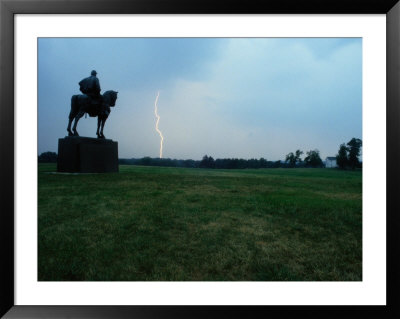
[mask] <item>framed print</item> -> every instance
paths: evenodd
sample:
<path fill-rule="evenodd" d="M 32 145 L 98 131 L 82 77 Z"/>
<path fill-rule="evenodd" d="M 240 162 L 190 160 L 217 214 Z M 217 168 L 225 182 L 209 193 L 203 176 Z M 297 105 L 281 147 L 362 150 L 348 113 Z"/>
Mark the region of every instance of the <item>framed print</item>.
<path fill-rule="evenodd" d="M 398 315 L 398 231 L 397 202 L 399 111 L 400 4 L 396 1 L 349 1 L 342 5 L 334 1 L 296 1 L 236 4 L 226 7 L 222 3 L 169 1 L 54 1 L 0 1 L 1 31 L 1 197 L 2 207 L 1 313 L 5 318 L 68 317 L 128 318 L 133 317 L 228 317 L 237 312 L 245 316 L 351 317 L 372 314 L 386 319 Z"/>

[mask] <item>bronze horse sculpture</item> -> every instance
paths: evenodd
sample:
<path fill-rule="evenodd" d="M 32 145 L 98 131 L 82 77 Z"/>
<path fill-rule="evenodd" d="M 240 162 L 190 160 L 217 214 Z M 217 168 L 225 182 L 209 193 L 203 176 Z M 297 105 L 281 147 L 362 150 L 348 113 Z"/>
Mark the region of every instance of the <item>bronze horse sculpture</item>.
<path fill-rule="evenodd" d="M 76 128 L 79 120 L 85 113 L 92 117 L 97 117 L 97 130 L 96 134 L 98 138 L 105 138 L 103 133 L 104 125 L 111 111 L 110 107 L 114 107 L 117 97 L 118 92 L 110 90 L 105 92 L 101 97 L 97 103 L 93 103 L 91 97 L 85 94 L 73 95 L 71 99 L 71 110 L 69 114 L 69 120 L 67 130 L 69 136 L 79 136 Z M 73 120 L 75 120 L 72 130 L 71 129 L 71 125 Z"/>

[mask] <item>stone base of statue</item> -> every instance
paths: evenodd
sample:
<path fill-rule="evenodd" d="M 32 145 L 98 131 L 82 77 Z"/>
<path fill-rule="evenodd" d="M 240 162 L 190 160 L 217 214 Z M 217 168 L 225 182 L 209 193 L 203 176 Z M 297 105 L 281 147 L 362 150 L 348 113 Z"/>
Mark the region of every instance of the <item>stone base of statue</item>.
<path fill-rule="evenodd" d="M 118 143 L 109 139 L 103 139 L 75 136 L 59 139 L 58 149 L 57 172 L 98 173 L 118 172 Z"/>

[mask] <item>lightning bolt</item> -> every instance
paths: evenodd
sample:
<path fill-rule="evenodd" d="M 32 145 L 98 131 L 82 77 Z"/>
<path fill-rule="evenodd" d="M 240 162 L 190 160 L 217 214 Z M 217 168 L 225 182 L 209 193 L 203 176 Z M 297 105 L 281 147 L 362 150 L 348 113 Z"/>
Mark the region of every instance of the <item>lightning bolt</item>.
<path fill-rule="evenodd" d="M 160 118 L 160 116 L 158 114 L 158 109 L 157 105 L 159 96 L 159 92 L 158 91 L 157 96 L 155 102 L 155 108 L 154 112 L 157 119 L 155 128 L 158 133 L 159 134 L 161 139 L 160 142 L 160 156 L 158 157 L 162 158 L 163 144 L 164 137 L 163 137 L 162 133 L 159 129 L 158 126 Z"/>

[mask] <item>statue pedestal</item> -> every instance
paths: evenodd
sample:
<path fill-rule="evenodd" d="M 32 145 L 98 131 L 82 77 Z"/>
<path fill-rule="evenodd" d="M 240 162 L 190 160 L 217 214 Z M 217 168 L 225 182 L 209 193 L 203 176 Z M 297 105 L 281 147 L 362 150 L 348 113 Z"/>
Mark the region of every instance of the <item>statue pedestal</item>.
<path fill-rule="evenodd" d="M 59 138 L 58 149 L 57 172 L 97 173 L 118 172 L 118 143 L 108 139 L 89 138 L 87 137 L 73 136 L 60 139 Z"/>

